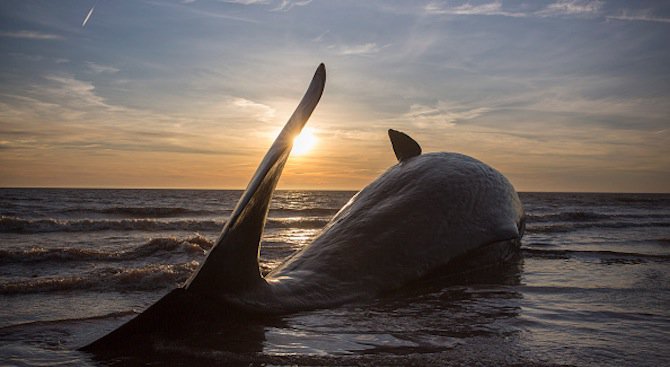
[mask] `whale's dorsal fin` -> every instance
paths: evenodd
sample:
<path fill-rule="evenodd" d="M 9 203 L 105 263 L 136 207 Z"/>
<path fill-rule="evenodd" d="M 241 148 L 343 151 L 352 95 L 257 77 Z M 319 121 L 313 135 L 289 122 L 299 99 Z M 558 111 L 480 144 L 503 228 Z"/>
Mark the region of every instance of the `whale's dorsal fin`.
<path fill-rule="evenodd" d="M 401 162 L 409 158 L 420 155 L 422 151 L 420 145 L 413 139 L 406 134 L 402 132 L 391 129 L 389 129 L 388 134 L 392 144 L 394 152 L 399 162 Z"/>
<path fill-rule="evenodd" d="M 186 290 L 215 296 L 227 292 L 232 292 L 248 289 L 262 280 L 258 263 L 260 242 L 272 195 L 290 153 L 294 139 L 300 132 L 312 113 L 321 97 L 325 84 L 326 73 L 324 64 L 320 64 L 302 100 L 266 154 L 225 225 L 218 239 L 199 268 L 186 283 Z"/>

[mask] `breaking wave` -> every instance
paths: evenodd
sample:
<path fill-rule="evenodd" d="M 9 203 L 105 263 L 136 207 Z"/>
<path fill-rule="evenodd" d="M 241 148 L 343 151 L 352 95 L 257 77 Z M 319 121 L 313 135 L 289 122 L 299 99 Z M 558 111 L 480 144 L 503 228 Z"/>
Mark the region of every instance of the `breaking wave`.
<path fill-rule="evenodd" d="M 72 261 L 122 261 L 139 259 L 157 255 L 167 254 L 172 255 L 185 253 L 191 255 L 203 254 L 213 246 L 213 242 L 200 235 L 196 235 L 185 239 L 180 239 L 173 237 L 151 239 L 147 242 L 133 249 L 126 251 L 106 251 L 82 248 L 54 248 L 34 247 L 24 250 L 0 250 L 0 264 L 15 263 L 29 263 L 55 261 L 59 262 Z"/>
<path fill-rule="evenodd" d="M 211 211 L 203 210 L 196 210 L 179 207 L 112 207 L 110 208 L 99 209 L 79 208 L 70 209 L 66 212 L 75 213 L 95 213 L 113 215 L 124 216 L 134 218 L 160 218 L 195 215 L 220 214 Z"/>
<path fill-rule="evenodd" d="M 639 214 L 606 214 L 587 211 L 572 211 L 570 212 L 564 212 L 548 214 L 527 214 L 526 217 L 529 222 L 538 222 L 542 223 L 547 222 L 553 222 L 560 221 L 558 222 L 581 221 L 581 222 L 588 221 L 599 221 L 611 219 L 647 219 L 651 218 L 660 219 L 670 219 L 670 214 L 655 214 L 651 213 Z"/>
<path fill-rule="evenodd" d="M 88 219 L 76 220 L 39 219 L 31 220 L 13 217 L 0 217 L 0 233 L 26 233 L 71 232 L 90 232 L 111 230 L 117 231 L 217 231 L 221 229 L 225 222 L 214 220 L 175 220 L 171 221 L 144 219 L 100 220 L 94 220 Z M 269 218 L 266 224 L 266 228 L 299 228 L 310 229 L 323 227 L 329 220 L 321 218 Z"/>
<path fill-rule="evenodd" d="M 670 261 L 670 255 L 650 254 L 633 253 L 610 251 L 602 250 L 604 251 L 565 250 L 547 249 L 542 249 L 522 248 L 523 256 L 530 258 L 561 259 L 567 259 L 575 257 L 594 257 L 599 259 L 604 263 L 641 263 L 649 261 L 662 262 Z"/>
<path fill-rule="evenodd" d="M 331 216 L 335 214 L 339 211 L 339 208 L 279 208 L 277 209 L 271 209 L 269 213 L 273 216 L 323 216 Z"/>
<path fill-rule="evenodd" d="M 14 281 L 0 284 L 0 294 L 4 295 L 43 292 L 50 292 L 80 290 L 109 291 L 145 291 L 172 288 L 184 282 L 197 267 L 199 263 L 196 260 L 181 264 L 152 264 L 137 268 L 121 268 L 111 267 L 99 269 L 80 275 L 42 277 L 28 280 Z"/>
<path fill-rule="evenodd" d="M 632 222 L 616 221 L 594 222 L 590 222 L 548 224 L 546 225 L 540 224 L 536 224 L 531 222 L 527 222 L 526 231 L 528 233 L 563 233 L 581 229 L 604 228 L 633 228 L 656 227 L 670 227 L 670 221 L 664 222 Z"/>

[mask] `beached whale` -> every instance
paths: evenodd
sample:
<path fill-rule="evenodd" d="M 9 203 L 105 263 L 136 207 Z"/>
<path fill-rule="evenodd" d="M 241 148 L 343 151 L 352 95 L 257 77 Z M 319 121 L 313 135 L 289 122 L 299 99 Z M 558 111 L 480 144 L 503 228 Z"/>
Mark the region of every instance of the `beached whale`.
<path fill-rule="evenodd" d="M 518 252 L 524 229 L 524 211 L 515 189 L 501 173 L 476 159 L 457 153 L 422 153 L 419 144 L 405 134 L 394 130 L 388 131 L 398 162 L 357 194 L 341 209 L 312 242 L 265 276 L 261 275 L 258 262 L 260 242 L 271 198 L 291 149 L 293 138 L 299 133 L 320 99 L 325 83 L 325 66 L 321 64 L 300 104 L 264 158 L 226 224 L 218 240 L 198 269 L 182 288 L 175 289 L 138 316 L 110 334 L 83 348 L 92 351 L 125 346 L 140 348 L 137 336 L 164 333 L 179 336 L 182 329 L 175 324 L 201 323 L 197 329 L 212 327 L 216 322 L 202 322 L 202 318 L 209 317 L 220 321 L 222 312 L 261 315 L 283 314 L 301 310 L 329 307 L 380 295 L 437 272 L 470 269 L 504 262 Z"/>

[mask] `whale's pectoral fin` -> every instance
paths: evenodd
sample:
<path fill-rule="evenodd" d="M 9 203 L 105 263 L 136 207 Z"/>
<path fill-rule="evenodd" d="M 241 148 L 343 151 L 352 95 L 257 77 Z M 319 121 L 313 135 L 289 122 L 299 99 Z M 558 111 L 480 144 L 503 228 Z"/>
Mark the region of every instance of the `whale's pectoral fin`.
<path fill-rule="evenodd" d="M 299 133 L 311 115 L 321 97 L 325 84 L 325 66 L 320 64 L 302 100 L 266 154 L 225 225 L 220 236 L 199 268 L 186 284 L 186 290 L 214 296 L 227 292 L 233 292 L 248 289 L 262 280 L 258 263 L 260 242 L 272 195 L 290 153 L 294 139 Z"/>
<path fill-rule="evenodd" d="M 388 134 L 392 144 L 394 152 L 399 162 L 420 155 L 422 151 L 421 148 L 417 142 L 406 134 L 402 132 L 391 129 L 389 129 Z"/>

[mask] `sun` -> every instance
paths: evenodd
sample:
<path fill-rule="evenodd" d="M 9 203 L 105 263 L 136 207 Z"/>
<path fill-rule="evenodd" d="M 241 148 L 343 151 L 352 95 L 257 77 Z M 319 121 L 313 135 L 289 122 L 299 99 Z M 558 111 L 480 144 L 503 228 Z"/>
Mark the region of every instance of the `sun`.
<path fill-rule="evenodd" d="M 293 144 L 292 153 L 296 155 L 302 155 L 308 152 L 316 145 L 317 139 L 312 130 L 308 128 L 304 128 L 299 135 L 294 138 Z"/>

